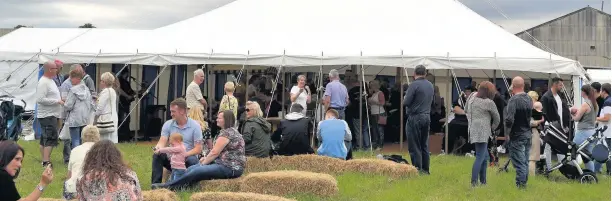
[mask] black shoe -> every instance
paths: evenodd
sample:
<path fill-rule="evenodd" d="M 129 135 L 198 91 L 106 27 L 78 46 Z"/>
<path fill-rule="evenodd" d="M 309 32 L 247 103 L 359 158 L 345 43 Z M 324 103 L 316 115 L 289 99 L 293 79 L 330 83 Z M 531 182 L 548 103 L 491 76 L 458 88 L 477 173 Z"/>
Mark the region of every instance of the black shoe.
<path fill-rule="evenodd" d="M 42 167 L 45 168 L 48 166 L 49 166 L 53 167 L 51 162 L 49 161 L 43 161 L 42 163 Z"/>

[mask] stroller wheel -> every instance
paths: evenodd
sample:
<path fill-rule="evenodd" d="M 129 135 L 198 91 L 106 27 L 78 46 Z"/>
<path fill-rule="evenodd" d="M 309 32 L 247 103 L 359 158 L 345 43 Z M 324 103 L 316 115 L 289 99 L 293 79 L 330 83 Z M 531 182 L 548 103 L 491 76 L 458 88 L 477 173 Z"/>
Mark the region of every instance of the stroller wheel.
<path fill-rule="evenodd" d="M 581 185 L 582 184 L 589 184 L 598 183 L 598 180 L 595 173 L 591 172 L 584 172 L 584 174 L 583 174 L 579 177 Z"/>

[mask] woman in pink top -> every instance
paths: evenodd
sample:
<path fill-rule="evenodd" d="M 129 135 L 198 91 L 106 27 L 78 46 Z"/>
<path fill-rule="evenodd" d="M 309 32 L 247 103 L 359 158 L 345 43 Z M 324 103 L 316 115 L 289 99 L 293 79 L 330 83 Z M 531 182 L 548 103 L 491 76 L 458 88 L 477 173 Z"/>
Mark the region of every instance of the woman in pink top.
<path fill-rule="evenodd" d="M 183 143 L 183 139 L 181 133 L 172 133 L 169 140 L 172 147 L 167 147 L 155 150 L 155 154 L 165 153 L 171 155 L 170 162 L 172 173 L 170 177 L 170 181 L 174 180 L 181 177 L 185 173 L 186 167 L 185 163 L 186 153 L 186 149 Z"/>

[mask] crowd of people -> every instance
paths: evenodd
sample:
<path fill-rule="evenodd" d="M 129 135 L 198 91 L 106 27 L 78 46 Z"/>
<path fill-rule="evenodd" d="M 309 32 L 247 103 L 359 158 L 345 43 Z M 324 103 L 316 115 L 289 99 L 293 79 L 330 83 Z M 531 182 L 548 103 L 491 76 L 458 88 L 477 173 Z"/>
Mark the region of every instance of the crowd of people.
<path fill-rule="evenodd" d="M 443 100 L 438 89 L 427 79 L 428 73 L 424 66 L 420 65 L 414 69 L 414 80 L 410 85 L 390 92 L 376 79 L 362 89 L 357 78 L 344 80 L 351 88 L 342 83 L 337 70 L 329 71 L 329 81 L 320 99 L 323 116 L 320 122 L 307 115 L 308 106 L 315 98 L 303 75 L 297 76 L 297 84 L 291 88 L 289 113 L 273 128 L 267 113 L 272 106 L 274 99 L 246 90 L 252 95 L 243 108 L 239 105 L 243 92 L 236 93 L 238 85 L 234 82 L 225 83 L 223 96 L 216 109 L 212 111 L 200 88 L 206 77 L 201 69 L 195 71 L 193 80 L 186 89 L 185 98 L 177 98 L 169 104 L 171 119 L 163 123 L 159 140 L 152 151 L 151 187 L 178 190 L 196 184 L 201 180 L 237 178 L 245 171 L 247 157 L 263 158 L 282 155 L 314 154 L 313 144 L 318 144 L 316 154 L 346 160 L 351 159 L 353 150 L 379 148 L 383 146 L 388 115 L 396 114 L 395 106 L 405 108 L 405 133 L 412 165 L 423 175 L 431 175 L 429 143 L 430 132 L 441 129 L 437 122 L 444 117 Z M 122 200 L 142 200 L 140 183 L 136 174 L 125 161 L 117 146 L 120 117 L 127 117 L 117 110 L 124 98 L 133 100 L 132 93 L 121 89 L 121 81 L 116 79 L 112 73 L 101 74 L 100 92 L 96 92 L 91 79 L 78 64 L 72 65 L 66 79 L 58 73 L 63 65 L 59 60 L 43 64 L 44 73 L 37 86 L 38 119 L 42 129 L 40 141 L 41 163 L 45 169 L 36 190 L 21 200 L 36 200 L 53 179 L 52 165 L 50 161 L 51 152 L 61 139 L 64 143 L 64 161 L 68 167 L 63 195 L 65 199 L 102 200 L 118 198 Z M 581 143 L 593 133 L 597 124 L 608 124 L 610 119 L 610 83 L 586 85 L 581 88 L 585 103 L 571 107 L 559 95 L 563 86 L 563 80 L 554 77 L 551 89 L 540 98 L 536 92 L 525 93 L 525 81 L 520 76 L 512 79 L 511 96 L 506 105 L 493 83 L 485 81 L 467 89 L 453 109 L 456 119 L 466 120 L 467 138 L 475 151 L 475 159 L 472 167 L 471 186 L 486 185 L 489 138 L 498 134 L 500 126 L 504 128 L 511 160 L 516 170 L 516 186 L 525 189 L 529 175 L 535 173 L 535 161 L 539 160 L 539 129 L 545 121 L 558 121 L 568 128 L 571 120 L 578 122 L 574 142 Z M 19 174 L 25 151 L 13 141 L 2 141 L 0 145 L 0 183 L 4 186 L 0 192 L 1 200 L 20 200 L 13 181 Z M 397 90 L 406 90 L 402 103 L 390 101 L 398 95 Z M 601 165 L 589 162 L 586 167 L 594 172 L 600 170 Z M 169 178 L 164 181 L 164 172 L 170 172 Z M 609 144 L 611 135 L 608 129 L 606 136 Z M 544 149 L 547 154 L 552 154 L 548 147 Z M 610 167 L 609 161 L 606 167 L 609 175 Z M 365 122 L 358 121 L 362 115 Z"/>

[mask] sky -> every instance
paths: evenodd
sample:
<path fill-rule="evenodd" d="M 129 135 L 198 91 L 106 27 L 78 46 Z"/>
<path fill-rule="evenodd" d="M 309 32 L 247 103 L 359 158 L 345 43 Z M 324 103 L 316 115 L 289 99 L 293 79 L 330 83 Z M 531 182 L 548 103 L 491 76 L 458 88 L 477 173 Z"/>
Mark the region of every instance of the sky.
<path fill-rule="evenodd" d="M 43 28 L 75 28 L 86 23 L 90 23 L 99 28 L 151 29 L 157 28 L 199 15 L 233 1 L 232 0 L 99 0 L 0 0 L 0 28 L 10 28 L 21 25 Z M 601 0 L 458 0 L 474 11 L 512 33 L 516 33 L 582 8 L 588 5 L 597 9 L 601 8 Z M 611 0 L 605 0 L 604 11 L 610 14 Z M 510 18 L 508 20 L 492 7 L 493 3 Z"/>

